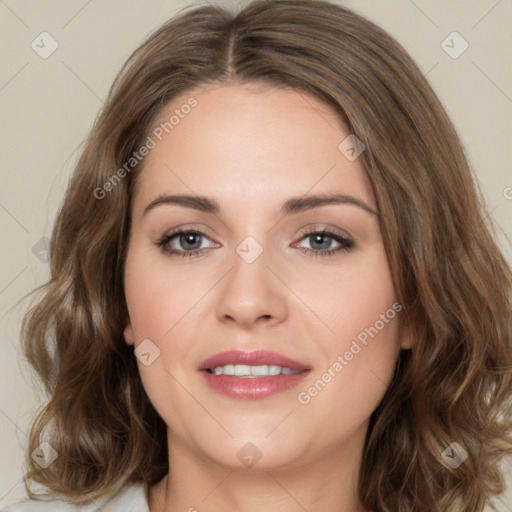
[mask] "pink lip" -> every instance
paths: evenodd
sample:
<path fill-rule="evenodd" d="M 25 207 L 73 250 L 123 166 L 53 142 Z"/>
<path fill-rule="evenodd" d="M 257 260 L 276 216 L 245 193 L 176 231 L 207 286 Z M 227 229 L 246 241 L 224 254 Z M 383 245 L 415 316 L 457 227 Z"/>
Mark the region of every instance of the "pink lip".
<path fill-rule="evenodd" d="M 204 361 L 199 368 L 208 385 L 215 391 L 226 396 L 242 400 L 252 400 L 264 398 L 290 389 L 299 384 L 310 372 L 311 368 L 303 364 L 279 354 L 267 351 L 255 351 L 251 352 L 235 351 L 227 351 L 213 356 Z M 287 367 L 300 372 L 300 374 L 257 377 L 239 377 L 223 375 L 215 375 L 207 371 L 217 366 L 223 366 L 228 364 L 265 365 L 275 365 Z"/>

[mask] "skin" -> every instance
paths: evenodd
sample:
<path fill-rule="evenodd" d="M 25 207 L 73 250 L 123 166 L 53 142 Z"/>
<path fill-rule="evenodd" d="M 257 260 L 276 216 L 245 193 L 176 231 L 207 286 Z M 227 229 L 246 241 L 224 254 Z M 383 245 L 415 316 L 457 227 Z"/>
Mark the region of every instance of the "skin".
<path fill-rule="evenodd" d="M 160 356 L 147 366 L 138 361 L 140 375 L 149 398 L 168 426 L 170 473 L 149 491 L 150 512 L 238 510 L 248 512 L 271 510 L 286 512 L 335 510 L 361 512 L 356 495 L 357 478 L 369 419 L 389 385 L 400 349 L 411 348 L 406 330 L 399 330 L 399 313 L 307 404 L 299 403 L 298 393 L 306 390 L 351 347 L 351 343 L 397 301 L 379 227 L 376 203 L 360 158 L 350 162 L 337 147 L 349 133 L 331 109 L 313 97 L 292 90 L 260 85 L 219 84 L 187 92 L 167 105 L 160 115 L 164 121 L 192 96 L 199 102 L 149 153 L 138 181 L 132 207 L 132 221 L 125 273 L 125 289 L 129 315 L 124 333 L 126 342 L 136 347 L 147 338 L 160 349 Z M 307 364 L 313 370 L 298 387 L 260 400 L 239 401 L 219 394 L 208 387 L 197 370 L 203 359 L 230 349 L 274 351 Z M 289 197 L 333 193 L 350 195 L 365 203 L 376 214 L 352 204 L 333 204 L 282 217 L 277 210 Z M 157 244 L 161 237 L 175 228 L 191 228 L 205 234 L 195 239 L 205 252 L 191 257 L 169 256 Z M 172 204 L 158 205 L 143 215 L 145 207 L 162 193 L 207 196 L 218 201 L 222 211 L 215 215 Z M 353 248 L 330 255 L 312 255 L 341 245 L 332 237 L 319 242 L 301 233 L 305 228 L 334 230 L 352 239 Z M 248 235 L 254 238 L 264 250 L 254 262 L 248 264 L 235 250 Z M 250 441 L 263 457 L 250 469 L 236 455 Z M 168 244 L 182 253 L 196 248 L 177 236 Z"/>

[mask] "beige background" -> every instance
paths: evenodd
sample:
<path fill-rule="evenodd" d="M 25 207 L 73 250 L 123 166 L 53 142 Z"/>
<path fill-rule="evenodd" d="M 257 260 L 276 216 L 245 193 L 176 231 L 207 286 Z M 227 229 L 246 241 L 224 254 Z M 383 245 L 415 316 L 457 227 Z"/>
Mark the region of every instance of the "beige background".
<path fill-rule="evenodd" d="M 23 454 L 30 420 L 44 398 L 32 386 L 32 378 L 18 350 L 19 323 L 23 307 L 15 305 L 19 299 L 48 278 L 48 264 L 32 252 L 33 247 L 50 234 L 54 217 L 81 143 L 86 135 L 120 66 L 145 36 L 185 5 L 206 3 L 178 1 L 155 2 L 98 0 L 70 1 L 0 1 L 0 43 L 3 63 L 0 68 L 1 142 L 0 234 L 1 238 L 0 307 L 0 444 L 0 507 L 24 497 L 22 480 Z M 395 0 L 347 0 L 340 3 L 356 9 L 386 29 L 404 45 L 427 76 L 457 127 L 484 192 L 491 215 L 501 228 L 500 242 L 508 258 L 512 263 L 512 215 L 512 76 L 510 52 L 512 45 L 512 0 L 463 0 L 457 1 Z M 453 59 L 442 49 L 441 42 L 454 31 L 458 31 L 470 46 L 460 57 Z M 42 59 L 30 46 L 43 31 L 48 31 L 60 46 L 48 59 Z M 509 477 L 509 492 L 496 503 L 500 512 L 512 511 L 512 473 Z"/>

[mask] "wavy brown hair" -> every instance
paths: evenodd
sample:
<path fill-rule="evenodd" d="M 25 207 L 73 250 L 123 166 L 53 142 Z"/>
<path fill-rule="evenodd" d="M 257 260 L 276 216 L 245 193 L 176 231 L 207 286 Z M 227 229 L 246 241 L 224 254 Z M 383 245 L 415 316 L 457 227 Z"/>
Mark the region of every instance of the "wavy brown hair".
<path fill-rule="evenodd" d="M 400 353 L 394 379 L 370 421 L 359 478 L 359 495 L 362 506 L 374 512 L 478 512 L 505 488 L 499 462 L 511 451 L 512 336 L 511 271 L 494 240 L 496 235 L 454 126 L 419 68 L 401 46 L 382 29 L 349 9 L 321 0 L 255 0 L 235 13 L 215 5 L 187 7 L 153 33 L 129 58 L 114 81 L 105 104 L 86 141 L 53 228 L 50 252 L 51 276 L 24 317 L 22 336 L 25 355 L 40 377 L 50 397 L 33 422 L 24 484 L 30 497 L 39 496 L 30 489 L 31 480 L 80 503 L 117 491 L 128 482 L 142 482 L 149 488 L 168 473 L 166 426 L 144 393 L 133 352 L 122 337 L 128 314 L 122 282 L 135 180 L 145 164 L 143 160 L 100 199 L 95 194 L 146 140 L 151 128 L 167 102 L 193 88 L 211 83 L 263 83 L 311 94 L 332 108 L 349 130 L 367 145 L 361 157 L 377 200 L 382 234 L 397 294 L 414 347 Z M 44 470 L 29 455 L 46 438 L 60 456 Z M 466 461 L 455 470 L 445 463 L 442 453 L 454 441 L 468 452 Z"/>

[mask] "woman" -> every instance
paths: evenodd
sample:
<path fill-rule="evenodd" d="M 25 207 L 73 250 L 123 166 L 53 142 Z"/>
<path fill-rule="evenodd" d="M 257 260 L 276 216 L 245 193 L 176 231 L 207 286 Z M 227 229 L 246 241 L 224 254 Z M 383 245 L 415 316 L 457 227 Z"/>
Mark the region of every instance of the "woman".
<path fill-rule="evenodd" d="M 511 272 L 491 236 L 483 206 L 454 127 L 418 67 L 391 36 L 352 11 L 324 1 L 255 0 L 235 15 L 215 5 L 188 9 L 156 31 L 134 52 L 117 78 L 76 167 L 54 229 L 51 250 L 51 279 L 26 317 L 23 334 L 27 356 L 52 397 L 32 427 L 26 483 L 31 501 L 7 507 L 6 511 L 74 510 L 80 504 L 106 511 L 331 510 L 350 511 L 479 511 L 505 487 L 498 463 L 512 451 L 510 412 L 512 371 Z M 38 494 L 29 489 L 30 480 L 42 486 Z"/>

